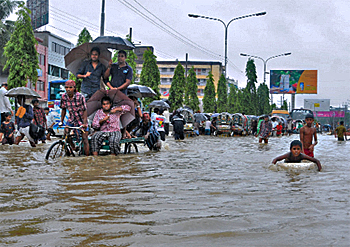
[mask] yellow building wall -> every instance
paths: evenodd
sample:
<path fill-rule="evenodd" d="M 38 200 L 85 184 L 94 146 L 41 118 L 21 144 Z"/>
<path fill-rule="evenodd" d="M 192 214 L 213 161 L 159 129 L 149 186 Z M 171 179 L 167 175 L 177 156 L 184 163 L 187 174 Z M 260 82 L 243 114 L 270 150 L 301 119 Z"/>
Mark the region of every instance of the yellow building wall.
<path fill-rule="evenodd" d="M 221 65 L 217 64 L 212 65 L 210 64 L 199 64 L 197 65 L 192 65 L 188 66 L 188 70 L 189 69 L 193 66 L 195 70 L 196 69 L 202 69 L 211 70 L 213 77 L 214 81 L 215 89 L 217 92 L 217 87 L 220 76 L 222 72 Z M 168 71 L 165 73 L 162 72 L 162 68 L 167 68 L 167 69 L 171 68 L 175 69 L 177 65 L 173 64 L 165 64 L 161 63 L 163 64 L 158 64 L 158 66 L 160 70 L 160 78 L 173 78 L 174 74 Z M 206 75 L 210 72 L 209 71 L 205 74 L 197 74 L 196 72 L 196 78 L 199 79 L 208 79 Z M 142 69 L 142 64 L 138 64 L 136 69 L 138 73 L 138 79 L 139 81 L 141 71 Z M 170 89 L 171 85 L 172 84 L 160 84 L 159 89 L 163 88 Z M 198 84 L 198 89 L 203 89 L 204 91 L 205 86 L 199 85 Z M 161 95 L 161 98 L 168 98 L 168 96 L 165 96 Z M 198 98 L 202 99 L 204 97 L 202 96 L 198 96 Z"/>

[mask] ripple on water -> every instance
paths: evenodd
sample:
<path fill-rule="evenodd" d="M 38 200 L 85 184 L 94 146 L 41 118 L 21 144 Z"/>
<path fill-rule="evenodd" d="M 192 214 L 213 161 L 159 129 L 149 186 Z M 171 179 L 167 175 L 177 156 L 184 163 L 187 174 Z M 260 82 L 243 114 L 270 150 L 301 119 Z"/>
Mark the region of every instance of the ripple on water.
<path fill-rule="evenodd" d="M 314 169 L 301 169 L 293 170 L 271 165 L 271 159 L 288 151 L 290 142 L 299 136 L 271 138 L 268 145 L 260 145 L 254 137 L 213 137 L 201 136 L 178 142 L 168 137 L 160 152 L 149 152 L 146 147 L 140 147 L 140 153 L 116 156 L 66 158 L 53 162 L 44 161 L 44 155 L 50 144 L 41 144 L 34 149 L 23 143 L 19 146 L 0 146 L 0 197 L 1 245 L 28 246 L 37 246 L 44 243 L 49 246 L 185 246 L 293 246 L 301 244 L 307 246 L 346 246 L 349 241 L 349 196 L 350 181 L 349 176 L 349 143 L 340 143 L 330 136 L 320 135 L 315 154 L 324 166 L 324 171 L 318 172 Z"/>

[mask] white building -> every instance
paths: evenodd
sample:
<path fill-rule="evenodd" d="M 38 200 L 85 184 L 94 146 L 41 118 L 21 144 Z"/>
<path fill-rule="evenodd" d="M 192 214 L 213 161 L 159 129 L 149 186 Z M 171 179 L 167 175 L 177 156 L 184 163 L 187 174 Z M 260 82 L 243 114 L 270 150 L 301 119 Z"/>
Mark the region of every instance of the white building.
<path fill-rule="evenodd" d="M 43 45 L 48 46 L 48 81 L 56 80 L 69 79 L 69 71 L 65 67 L 64 57 L 73 47 L 74 49 L 74 44 L 48 31 L 35 31 L 34 35 L 39 38 L 43 40 Z"/>

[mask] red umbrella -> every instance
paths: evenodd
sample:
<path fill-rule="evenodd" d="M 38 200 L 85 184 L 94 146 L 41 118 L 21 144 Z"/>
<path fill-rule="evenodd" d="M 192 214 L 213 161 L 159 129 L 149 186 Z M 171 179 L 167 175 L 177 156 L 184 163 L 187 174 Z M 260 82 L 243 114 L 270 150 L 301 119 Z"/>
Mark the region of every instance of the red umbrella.
<path fill-rule="evenodd" d="M 123 93 L 119 90 L 115 89 L 111 90 L 103 90 L 101 89 L 94 93 L 91 98 L 87 101 L 87 112 L 88 116 L 95 113 L 98 109 L 101 109 L 101 99 L 105 96 L 109 96 L 112 100 L 113 104 L 113 108 L 115 106 L 127 105 L 131 107 L 131 110 L 122 115 L 120 120 L 122 124 L 124 127 L 128 124 L 133 120 L 135 119 L 134 102 Z"/>

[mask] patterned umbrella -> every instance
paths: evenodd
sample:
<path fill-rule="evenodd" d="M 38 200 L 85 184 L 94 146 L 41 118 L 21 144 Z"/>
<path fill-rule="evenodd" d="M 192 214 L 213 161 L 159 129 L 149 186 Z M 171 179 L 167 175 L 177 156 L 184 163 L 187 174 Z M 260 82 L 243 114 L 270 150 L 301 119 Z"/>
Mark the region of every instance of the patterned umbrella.
<path fill-rule="evenodd" d="M 101 109 L 101 100 L 104 96 L 108 96 L 112 99 L 113 105 L 114 106 L 129 105 L 131 108 L 131 110 L 122 115 L 120 120 L 123 126 L 125 126 L 135 119 L 134 102 L 123 93 L 119 90 L 114 89 L 112 90 L 101 90 L 103 89 L 96 91 L 92 96 L 87 102 L 87 112 L 88 116 L 95 113 L 98 109 Z"/>

